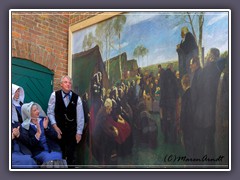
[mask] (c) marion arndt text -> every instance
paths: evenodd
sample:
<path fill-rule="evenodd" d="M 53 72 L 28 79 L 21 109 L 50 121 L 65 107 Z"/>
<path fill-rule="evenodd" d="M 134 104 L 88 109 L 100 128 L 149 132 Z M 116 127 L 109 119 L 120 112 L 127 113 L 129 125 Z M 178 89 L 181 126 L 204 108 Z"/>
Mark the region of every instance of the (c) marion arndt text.
<path fill-rule="evenodd" d="M 205 155 L 201 158 L 190 158 L 186 156 L 180 156 L 169 154 L 171 155 L 166 155 L 164 158 L 164 162 L 182 162 L 180 161 L 185 162 L 221 162 L 223 160 L 224 156 L 220 155 L 219 157 L 215 158 L 210 158 L 206 155 Z"/>

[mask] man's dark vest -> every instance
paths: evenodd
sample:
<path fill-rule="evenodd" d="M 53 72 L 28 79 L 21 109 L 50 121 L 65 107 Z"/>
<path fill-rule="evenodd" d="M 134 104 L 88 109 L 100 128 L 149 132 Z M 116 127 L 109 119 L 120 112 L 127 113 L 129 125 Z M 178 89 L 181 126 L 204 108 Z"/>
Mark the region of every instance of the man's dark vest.
<path fill-rule="evenodd" d="M 69 103 L 67 107 L 65 107 L 65 106 L 62 95 L 61 90 L 54 92 L 56 93 L 55 112 L 55 118 L 58 126 L 63 132 L 70 133 L 70 132 L 76 134 L 77 128 L 77 122 L 76 117 L 77 119 L 77 115 L 76 106 L 77 108 L 78 95 L 73 92 Z"/>

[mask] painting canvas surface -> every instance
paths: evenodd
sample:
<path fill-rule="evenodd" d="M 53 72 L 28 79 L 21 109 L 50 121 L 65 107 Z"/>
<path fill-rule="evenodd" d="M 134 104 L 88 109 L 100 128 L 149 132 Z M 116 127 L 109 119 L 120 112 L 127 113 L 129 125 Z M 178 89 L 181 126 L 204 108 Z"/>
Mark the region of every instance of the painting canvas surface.
<path fill-rule="evenodd" d="M 85 112 L 85 118 L 86 124 L 81 145 L 76 153 L 79 168 L 123 168 L 136 169 L 141 168 L 150 169 L 154 168 L 159 169 L 192 169 L 204 168 L 211 169 L 229 169 L 229 67 L 230 57 L 229 40 L 230 35 L 229 22 L 230 16 L 229 11 L 218 11 L 146 11 L 124 12 L 102 21 L 80 29 L 72 33 L 72 67 L 73 91 L 81 96 Z"/>

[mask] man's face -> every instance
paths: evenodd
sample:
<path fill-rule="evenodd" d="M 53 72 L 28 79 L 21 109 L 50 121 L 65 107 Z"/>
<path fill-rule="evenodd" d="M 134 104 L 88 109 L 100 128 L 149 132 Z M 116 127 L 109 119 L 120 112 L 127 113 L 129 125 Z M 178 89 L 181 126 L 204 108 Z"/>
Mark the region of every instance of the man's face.
<path fill-rule="evenodd" d="M 61 87 L 64 92 L 69 93 L 67 92 L 71 91 L 72 86 L 71 88 L 72 84 L 71 81 L 67 78 L 65 77 L 61 83 Z"/>
<path fill-rule="evenodd" d="M 206 62 L 213 62 L 214 60 L 213 56 L 209 51 L 206 57 Z"/>
<path fill-rule="evenodd" d="M 183 90 L 186 91 L 186 87 L 187 88 L 184 83 L 181 83 Z"/>
<path fill-rule="evenodd" d="M 181 37 L 184 38 L 185 36 L 185 34 L 182 30 L 181 32 Z"/>

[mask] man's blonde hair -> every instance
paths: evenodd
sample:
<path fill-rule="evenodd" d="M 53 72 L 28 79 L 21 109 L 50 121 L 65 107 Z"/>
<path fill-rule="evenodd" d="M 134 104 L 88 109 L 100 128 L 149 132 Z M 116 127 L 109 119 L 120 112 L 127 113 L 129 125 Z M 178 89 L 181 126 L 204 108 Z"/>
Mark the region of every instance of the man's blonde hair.
<path fill-rule="evenodd" d="M 181 30 L 185 35 L 188 31 L 189 33 L 188 27 L 185 26 L 181 28 Z"/>

